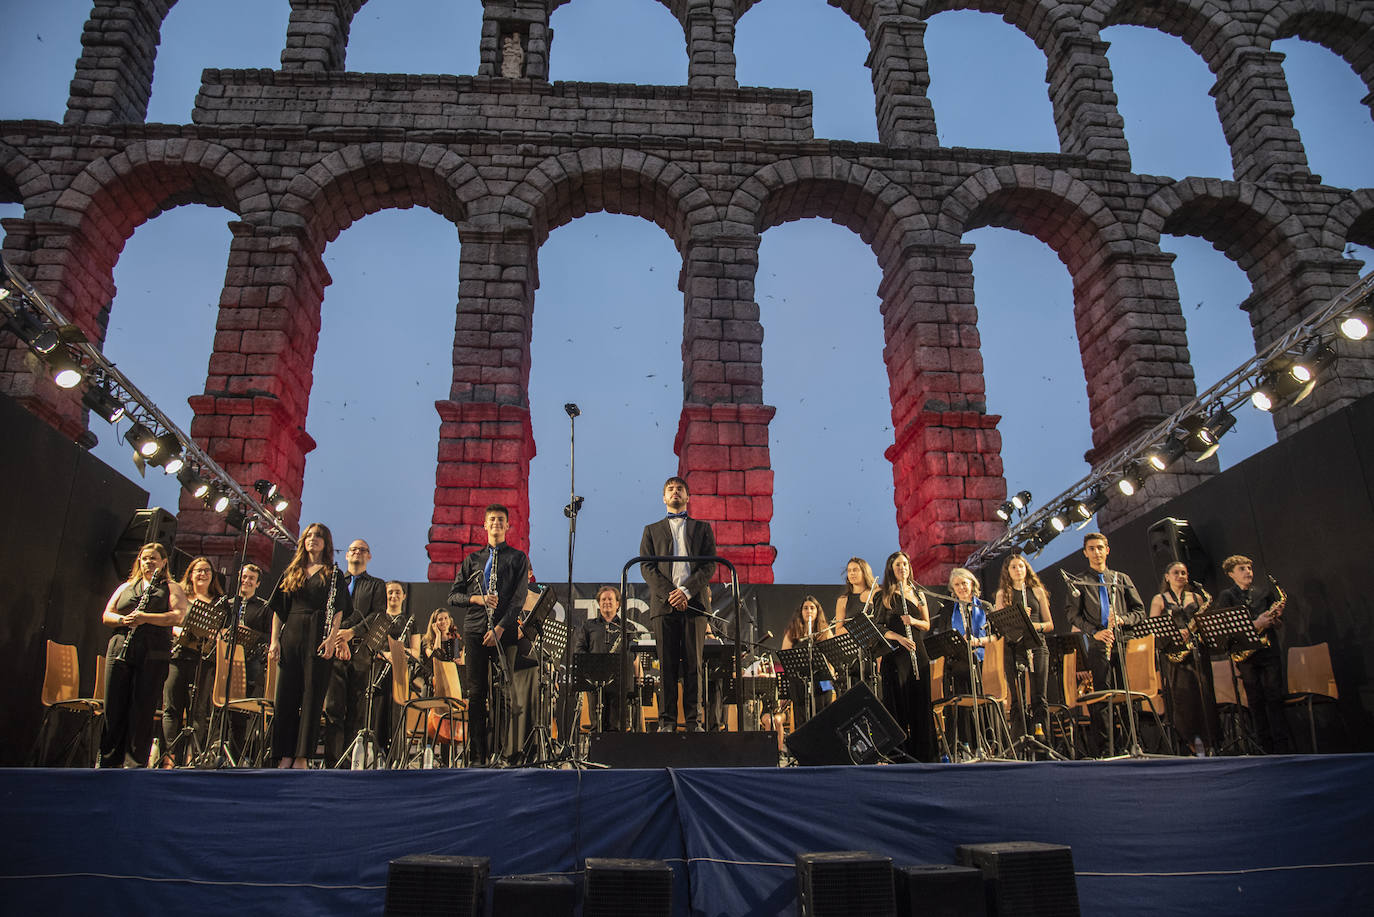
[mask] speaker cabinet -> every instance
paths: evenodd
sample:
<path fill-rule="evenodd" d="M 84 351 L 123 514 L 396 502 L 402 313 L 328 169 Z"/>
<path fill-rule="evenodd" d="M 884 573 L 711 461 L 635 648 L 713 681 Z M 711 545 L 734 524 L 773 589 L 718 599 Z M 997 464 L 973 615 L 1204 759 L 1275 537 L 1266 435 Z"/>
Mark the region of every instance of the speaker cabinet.
<path fill-rule="evenodd" d="M 852 688 L 785 738 L 786 747 L 800 765 L 839 765 L 875 763 L 895 749 L 906 738 L 906 734 L 866 685 L 861 683 Z"/>
<path fill-rule="evenodd" d="M 658 860 L 598 858 L 588 858 L 585 862 L 585 886 L 583 902 L 583 917 L 671 917 L 673 872 L 665 862 Z"/>
<path fill-rule="evenodd" d="M 606 732 L 591 734 L 588 754 L 589 760 L 615 768 L 720 767 L 777 767 L 779 759 L 776 734 L 771 732 L 643 733 Z"/>
<path fill-rule="evenodd" d="M 985 917 L 987 912 L 983 875 L 980 869 L 949 864 L 894 866 L 897 917 Z"/>
<path fill-rule="evenodd" d="M 493 882 L 492 917 L 572 917 L 576 902 L 576 889 L 573 880 L 562 876 L 532 875 L 518 875 L 499 878 Z"/>
<path fill-rule="evenodd" d="M 956 858 L 960 864 L 980 868 L 984 876 L 988 917 L 1076 917 L 1080 913 L 1071 851 L 1071 847 L 1031 842 L 1007 842 L 956 846 Z"/>
<path fill-rule="evenodd" d="M 112 560 L 117 574 L 127 576 L 143 544 L 160 543 L 166 549 L 169 562 L 173 557 L 177 527 L 176 517 L 161 507 L 136 510 L 114 548 Z M 175 573 L 169 568 L 169 576 Z"/>
<path fill-rule="evenodd" d="M 489 858 L 419 854 L 402 857 L 390 862 L 384 911 L 384 917 L 426 917 L 437 913 L 456 917 L 482 917 L 485 913 L 486 885 L 490 867 Z"/>
<path fill-rule="evenodd" d="M 800 853 L 796 858 L 796 873 L 798 885 L 798 917 L 849 917 L 856 915 L 871 917 L 896 917 L 892 859 L 877 854 L 860 851 Z"/>
<path fill-rule="evenodd" d="M 1201 583 L 1210 582 L 1214 575 L 1212 561 L 1202 546 L 1194 530 L 1187 520 L 1167 517 L 1151 525 L 1147 531 L 1147 538 L 1157 577 L 1162 577 L 1168 566 L 1176 561 L 1180 561 L 1187 565 L 1191 579 Z"/>

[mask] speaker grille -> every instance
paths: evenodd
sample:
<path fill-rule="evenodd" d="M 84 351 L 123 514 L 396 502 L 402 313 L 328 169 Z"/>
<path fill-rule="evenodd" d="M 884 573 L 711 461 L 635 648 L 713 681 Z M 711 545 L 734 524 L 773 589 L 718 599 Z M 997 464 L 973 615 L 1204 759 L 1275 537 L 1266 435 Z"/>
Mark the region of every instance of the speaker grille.
<path fill-rule="evenodd" d="M 530 875 L 501 877 L 493 882 L 493 917 L 571 917 L 576 903 L 575 885 L 569 878 L 558 876 Z"/>
<path fill-rule="evenodd" d="M 798 854 L 796 860 L 798 887 L 798 912 L 801 917 L 847 917 L 860 914 L 870 917 L 895 916 L 895 907 L 892 862 L 890 858 L 863 851 L 842 851 Z"/>
<path fill-rule="evenodd" d="M 898 917 L 986 917 L 986 902 L 982 872 L 977 868 L 947 864 L 894 866 Z"/>
<path fill-rule="evenodd" d="M 390 862 L 384 913 L 385 917 L 422 917 L 435 914 L 453 915 L 457 917 L 481 917 L 485 911 L 485 888 L 489 872 L 489 859 L 484 857 L 445 856 L 421 854 L 402 857 Z"/>
<path fill-rule="evenodd" d="M 665 862 L 657 860 L 589 858 L 585 862 L 586 874 L 583 907 L 583 917 L 671 917 L 673 872 Z"/>
<path fill-rule="evenodd" d="M 963 845 L 956 848 L 956 857 L 961 864 L 980 868 L 987 883 L 989 914 L 1004 917 L 1027 915 L 1035 917 L 1076 917 L 1080 913 L 1071 851 L 1071 847 L 1031 842 L 1007 842 L 990 844 Z"/>

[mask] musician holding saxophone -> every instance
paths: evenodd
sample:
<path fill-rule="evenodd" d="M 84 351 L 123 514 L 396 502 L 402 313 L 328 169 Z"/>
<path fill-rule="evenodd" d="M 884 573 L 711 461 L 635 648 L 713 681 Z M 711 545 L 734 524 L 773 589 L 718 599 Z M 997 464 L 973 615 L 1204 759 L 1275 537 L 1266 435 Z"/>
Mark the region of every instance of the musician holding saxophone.
<path fill-rule="evenodd" d="M 483 527 L 487 534 L 487 545 L 465 557 L 448 596 L 449 606 L 464 610 L 462 628 L 469 707 L 470 762 L 478 765 L 485 763 L 493 746 L 489 741 L 489 697 L 492 684 L 504 693 L 509 693 L 517 644 L 517 622 L 528 588 L 530 565 L 527 555 L 505 542 L 510 523 L 508 508 L 493 503 L 485 509 Z M 503 735 L 498 726 L 495 735 Z"/>
<path fill-rule="evenodd" d="M 930 614 L 925 600 L 916 588 L 909 558 L 903 551 L 896 551 L 887 559 L 874 613 L 875 618 L 884 622 L 886 639 L 898 646 L 880 659 L 884 704 L 908 735 L 902 750 L 919 761 L 934 762 L 937 757 L 930 689 L 930 666 L 923 642 L 924 634 L 930 630 Z"/>
<path fill-rule="evenodd" d="M 142 767 L 147 763 L 153 739 L 154 716 L 169 663 L 172 626 L 181 622 L 187 607 L 186 595 L 167 575 L 168 550 L 159 543 L 142 545 L 127 580 L 114 591 L 103 611 L 102 622 L 115 630 L 108 644 L 100 766 L 105 768 Z"/>
<path fill-rule="evenodd" d="M 1233 583 L 1216 597 L 1217 608 L 1244 607 L 1250 615 L 1261 646 L 1238 661 L 1239 672 L 1245 688 L 1257 739 L 1266 753 L 1286 754 L 1293 752 L 1293 744 L 1284 715 L 1285 686 L 1277 633 L 1287 599 L 1271 575 L 1270 581 L 1273 588 L 1254 588 L 1254 563 L 1249 557 L 1236 554 L 1225 559 L 1221 567 Z"/>
<path fill-rule="evenodd" d="M 1174 623 L 1186 648 L 1169 655 L 1162 668 L 1170 703 L 1171 721 L 1188 754 L 1200 743 L 1210 746 L 1217 730 L 1209 727 L 1209 720 L 1215 718 L 1210 667 L 1200 656 L 1192 652 L 1196 638 L 1192 631 L 1194 616 L 1211 601 L 1205 591 L 1191 582 L 1187 566 L 1182 561 L 1175 561 L 1166 568 L 1158 593 L 1152 598 L 1149 611 L 1151 617 L 1168 616 Z M 1199 671 L 1198 662 L 1203 663 Z"/>

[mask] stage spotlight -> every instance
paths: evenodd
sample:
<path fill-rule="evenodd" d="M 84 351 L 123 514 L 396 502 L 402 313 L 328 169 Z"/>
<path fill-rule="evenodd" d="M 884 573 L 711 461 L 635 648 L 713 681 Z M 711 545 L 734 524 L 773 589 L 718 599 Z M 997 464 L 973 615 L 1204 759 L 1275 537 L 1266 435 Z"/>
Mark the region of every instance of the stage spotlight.
<path fill-rule="evenodd" d="M 1294 401 L 1295 405 L 1310 395 L 1322 373 L 1335 362 L 1337 355 L 1332 347 L 1317 340 L 1307 347 L 1301 356 L 1295 359 L 1288 369 L 1288 374 L 1291 379 L 1303 386 Z"/>
<path fill-rule="evenodd" d="M 1005 501 L 996 509 L 996 515 L 1004 521 L 1009 521 L 1015 509 L 1011 501 Z"/>
<path fill-rule="evenodd" d="M 1085 525 L 1098 511 L 1107 505 L 1109 498 L 1106 492 L 1100 488 L 1094 488 L 1091 493 L 1073 506 L 1073 515 L 1079 519 L 1081 525 Z"/>
<path fill-rule="evenodd" d="M 1051 517 L 1051 519 L 1045 521 L 1039 528 L 1035 534 L 1033 541 L 1038 545 L 1037 550 L 1042 549 L 1062 531 L 1062 528 L 1056 528 L 1053 523 L 1055 522 L 1057 517 Z"/>
<path fill-rule="evenodd" d="M 82 400 L 84 406 L 98 415 L 108 423 L 113 424 L 120 420 L 125 414 L 125 407 L 111 392 L 102 386 L 91 386 L 84 392 Z"/>
<path fill-rule="evenodd" d="M 1125 468 L 1117 482 L 1118 490 L 1125 496 L 1132 496 L 1143 487 L 1146 475 L 1143 471 L 1144 466 L 1133 463 Z"/>
<path fill-rule="evenodd" d="M 156 438 L 156 450 L 149 458 L 150 464 L 161 466 L 166 474 L 175 474 L 182 469 L 185 463 L 182 453 L 182 444 L 175 434 L 168 432 Z"/>
<path fill-rule="evenodd" d="M 1032 494 L 1027 490 L 1022 490 L 1013 496 L 1010 501 L 1017 511 L 1023 511 L 1032 503 Z"/>
<path fill-rule="evenodd" d="M 1069 526 L 1071 515 L 1073 508 L 1073 504 L 1064 504 L 1048 519 L 1047 523 L 1056 534 L 1062 533 Z"/>
<path fill-rule="evenodd" d="M 250 517 L 243 508 L 236 506 L 226 514 L 226 522 L 229 527 L 238 529 L 246 534 L 252 532 L 256 527 L 257 520 L 256 517 Z"/>
<path fill-rule="evenodd" d="M 1234 415 L 1225 409 L 1221 409 L 1209 419 L 1206 425 L 1198 430 L 1196 438 L 1206 446 L 1197 458 L 1198 462 L 1207 460 L 1219 449 L 1220 439 L 1235 426 L 1237 421 Z"/>
<path fill-rule="evenodd" d="M 62 389 L 71 389 L 79 384 L 85 376 L 79 363 L 66 349 L 54 349 L 44 357 L 50 368 L 54 382 Z"/>
<path fill-rule="evenodd" d="M 205 481 L 191 467 L 185 466 L 177 474 L 177 479 L 186 490 L 196 499 L 205 499 L 209 492 L 211 486 Z"/>
<path fill-rule="evenodd" d="M 1341 334 L 1347 339 L 1353 341 L 1361 341 L 1367 338 L 1371 326 L 1374 322 L 1374 315 L 1368 305 L 1362 305 L 1351 310 L 1342 317 L 1338 326 Z"/>
<path fill-rule="evenodd" d="M 1184 454 L 1186 447 L 1180 439 L 1171 438 L 1147 453 L 1146 459 L 1155 471 L 1163 471 Z"/>
<path fill-rule="evenodd" d="M 150 430 L 139 422 L 134 422 L 124 436 L 126 440 L 135 450 L 141 456 L 146 459 L 151 457 L 157 453 L 159 447 L 156 439 Z"/>
<path fill-rule="evenodd" d="M 11 330 L 33 350 L 40 355 L 46 355 L 55 349 L 60 342 L 60 336 L 57 330 L 50 328 L 31 312 L 22 306 L 9 316 L 7 323 Z"/>
<path fill-rule="evenodd" d="M 280 491 L 279 485 L 266 479 L 260 479 L 255 482 L 255 489 L 262 498 L 264 503 L 274 511 L 279 514 L 285 511 L 291 502 Z"/>
<path fill-rule="evenodd" d="M 228 508 L 230 504 L 230 495 L 218 486 L 212 485 L 209 489 L 205 500 L 208 507 L 217 513 L 224 513 Z"/>

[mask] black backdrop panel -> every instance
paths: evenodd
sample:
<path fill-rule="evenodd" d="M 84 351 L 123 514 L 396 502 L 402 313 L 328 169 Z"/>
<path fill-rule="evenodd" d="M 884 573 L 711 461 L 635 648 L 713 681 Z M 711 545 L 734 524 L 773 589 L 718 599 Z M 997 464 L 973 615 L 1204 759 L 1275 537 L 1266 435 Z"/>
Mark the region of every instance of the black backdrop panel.
<path fill-rule="evenodd" d="M 111 550 L 135 510 L 146 506 L 147 494 L 132 482 L 76 446 L 7 397 L 0 397 L 0 425 L 7 432 L 0 450 L 0 480 L 6 481 L 4 522 L 0 529 L 0 594 L 7 598 L 0 610 L 0 652 L 9 663 L 0 671 L 0 695 L 8 698 L 9 714 L 0 727 L 0 766 L 22 765 L 43 714 L 40 700 L 45 664 L 45 640 L 77 645 L 83 695 L 94 689 L 94 660 L 104 649 L 107 632 L 99 620 L 105 602 L 119 580 L 110 559 Z"/>

